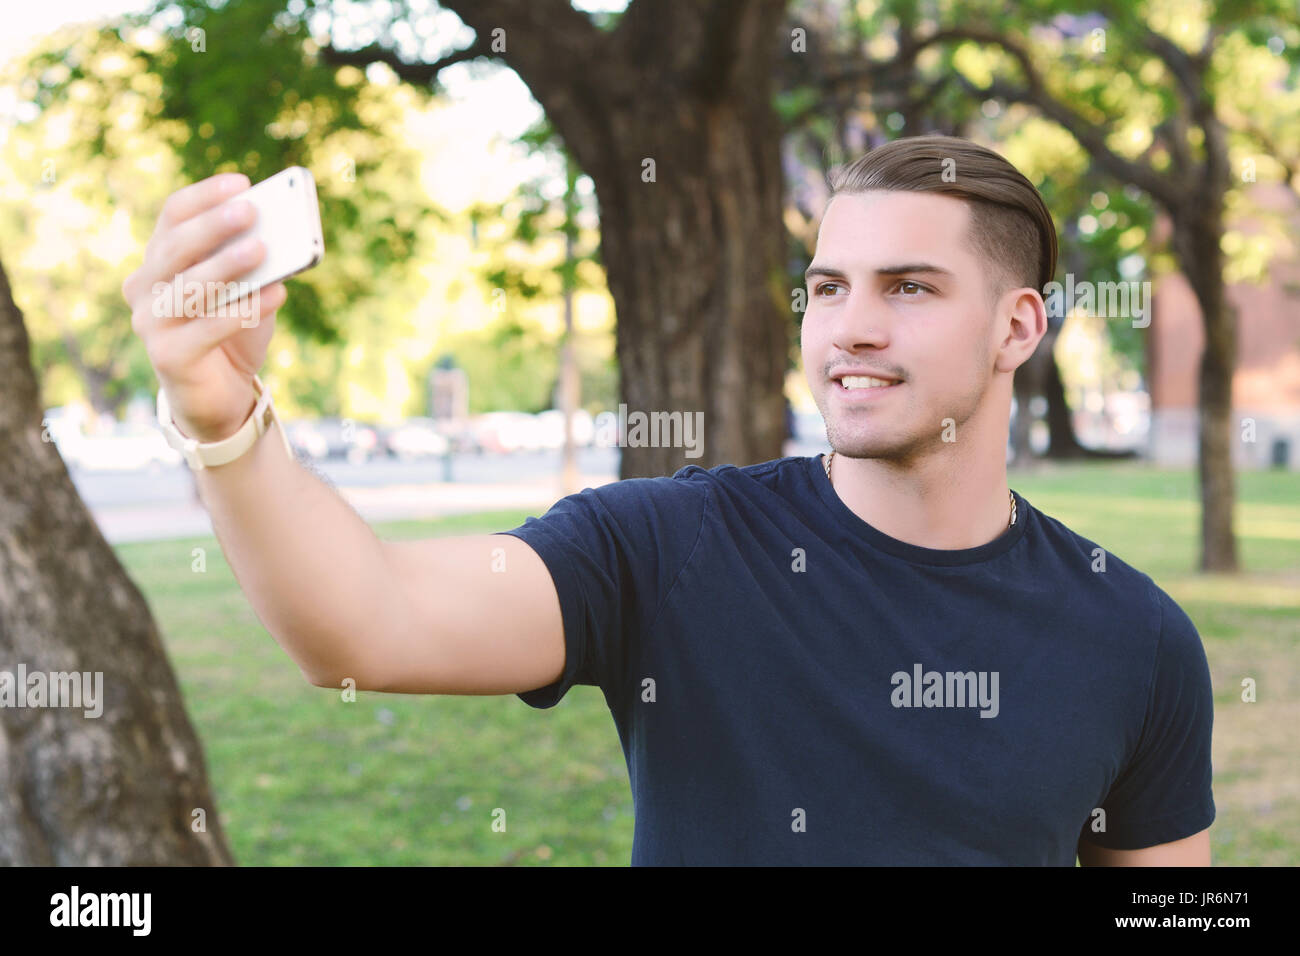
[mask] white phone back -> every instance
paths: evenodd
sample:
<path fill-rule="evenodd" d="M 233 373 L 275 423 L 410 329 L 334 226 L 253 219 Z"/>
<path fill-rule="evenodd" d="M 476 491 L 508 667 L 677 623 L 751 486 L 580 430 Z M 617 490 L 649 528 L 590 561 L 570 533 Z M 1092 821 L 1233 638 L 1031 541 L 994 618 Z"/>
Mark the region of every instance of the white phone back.
<path fill-rule="evenodd" d="M 240 295 L 284 279 L 317 264 L 323 256 L 324 249 L 317 195 L 313 176 L 305 167 L 292 166 L 227 199 L 223 205 L 242 200 L 253 203 L 256 214 L 254 225 L 223 243 L 217 251 L 249 236 L 258 236 L 266 246 L 266 256 L 258 266 L 233 280 L 241 284 Z M 214 301 L 219 305 L 227 296 L 219 293 Z"/>

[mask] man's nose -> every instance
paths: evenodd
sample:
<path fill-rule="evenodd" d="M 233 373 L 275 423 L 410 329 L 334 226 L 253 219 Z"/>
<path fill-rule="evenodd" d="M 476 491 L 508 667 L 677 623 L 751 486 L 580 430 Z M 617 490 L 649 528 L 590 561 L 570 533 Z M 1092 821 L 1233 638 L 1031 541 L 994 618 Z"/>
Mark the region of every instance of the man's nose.
<path fill-rule="evenodd" d="M 872 307 L 865 296 L 852 296 L 837 317 L 833 333 L 834 344 L 848 353 L 866 347 L 883 348 L 889 343 L 889 318 L 881 314 L 879 310 Z"/>

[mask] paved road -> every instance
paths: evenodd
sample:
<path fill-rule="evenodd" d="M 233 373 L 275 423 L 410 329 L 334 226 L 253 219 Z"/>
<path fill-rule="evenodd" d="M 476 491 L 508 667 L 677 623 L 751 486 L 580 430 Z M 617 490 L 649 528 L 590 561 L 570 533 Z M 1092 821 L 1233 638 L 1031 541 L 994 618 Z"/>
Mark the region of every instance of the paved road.
<path fill-rule="evenodd" d="M 493 455 L 456 455 L 447 463 L 441 459 L 407 463 L 385 459 L 363 464 L 329 461 L 316 467 L 363 518 L 370 522 L 508 509 L 526 509 L 539 515 L 566 492 L 560 485 L 561 457 L 559 451 Z M 212 531 L 208 515 L 197 498 L 189 470 L 184 465 L 145 472 L 93 472 L 71 469 L 71 477 L 107 539 L 112 543 L 207 535 Z M 596 487 L 617 479 L 620 449 L 580 449 L 578 460 L 581 487 Z M 811 455 L 826 449 L 825 442 L 788 442 L 786 455 Z"/>

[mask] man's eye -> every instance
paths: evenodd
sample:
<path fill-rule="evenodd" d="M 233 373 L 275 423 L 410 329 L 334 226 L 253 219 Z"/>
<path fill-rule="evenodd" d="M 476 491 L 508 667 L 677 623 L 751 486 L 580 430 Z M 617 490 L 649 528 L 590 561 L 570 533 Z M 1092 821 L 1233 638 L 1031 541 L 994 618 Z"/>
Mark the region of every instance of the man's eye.
<path fill-rule="evenodd" d="M 914 287 L 919 291 L 928 291 L 925 287 L 911 280 L 901 280 L 896 287 L 900 289 L 904 286 L 910 286 Z M 913 296 L 904 296 L 907 297 L 915 297 Z"/>
<path fill-rule="evenodd" d="M 823 291 L 829 287 L 840 287 L 840 284 L 835 282 L 825 282 L 816 287 L 815 293 L 819 296 L 823 294 Z"/>

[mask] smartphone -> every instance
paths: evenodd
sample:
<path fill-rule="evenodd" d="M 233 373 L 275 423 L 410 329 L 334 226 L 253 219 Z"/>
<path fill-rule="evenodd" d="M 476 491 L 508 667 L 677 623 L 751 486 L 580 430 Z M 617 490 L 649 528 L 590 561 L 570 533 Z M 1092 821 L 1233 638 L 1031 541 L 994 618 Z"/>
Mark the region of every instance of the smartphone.
<path fill-rule="evenodd" d="M 238 298 L 299 273 L 318 264 L 323 259 L 324 249 L 318 201 L 314 180 L 309 170 L 300 166 L 291 166 L 231 197 L 222 206 L 245 200 L 253 205 L 256 217 L 252 226 L 224 242 L 214 253 L 250 236 L 260 238 L 266 248 L 266 256 L 258 266 L 233 280 L 237 285 L 232 289 L 223 285 L 215 290 L 209 308 L 219 308 L 229 297 Z"/>

